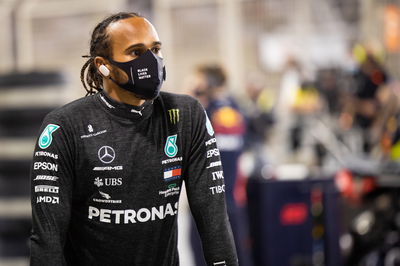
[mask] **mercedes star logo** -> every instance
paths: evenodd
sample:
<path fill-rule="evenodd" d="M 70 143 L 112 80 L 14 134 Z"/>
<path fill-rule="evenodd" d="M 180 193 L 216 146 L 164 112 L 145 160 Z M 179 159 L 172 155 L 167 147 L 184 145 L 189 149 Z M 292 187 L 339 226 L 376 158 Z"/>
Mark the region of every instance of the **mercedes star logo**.
<path fill-rule="evenodd" d="M 115 152 L 113 148 L 109 146 L 103 146 L 99 149 L 98 154 L 98 156 L 101 162 L 102 162 L 107 164 L 112 162 L 115 158 Z"/>

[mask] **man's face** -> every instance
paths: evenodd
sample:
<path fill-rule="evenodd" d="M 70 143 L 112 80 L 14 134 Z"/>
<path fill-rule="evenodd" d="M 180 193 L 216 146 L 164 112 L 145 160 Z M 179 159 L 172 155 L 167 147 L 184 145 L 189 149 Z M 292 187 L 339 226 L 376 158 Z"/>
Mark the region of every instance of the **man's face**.
<path fill-rule="evenodd" d="M 112 23 L 108 28 L 108 32 L 110 40 L 112 59 L 118 62 L 126 62 L 135 59 L 145 52 L 149 49 L 155 54 L 162 57 L 161 50 L 161 43 L 155 29 L 151 23 L 144 18 L 138 17 L 125 19 Z M 124 72 L 112 66 L 112 71 L 115 75 L 117 79 L 123 83 L 128 81 L 128 77 Z"/>

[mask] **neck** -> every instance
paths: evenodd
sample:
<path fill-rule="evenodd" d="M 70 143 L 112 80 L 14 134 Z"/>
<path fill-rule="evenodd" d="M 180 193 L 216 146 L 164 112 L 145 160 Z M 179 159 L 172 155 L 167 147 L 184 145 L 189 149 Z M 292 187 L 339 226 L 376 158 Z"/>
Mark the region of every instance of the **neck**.
<path fill-rule="evenodd" d="M 222 86 L 221 87 L 217 87 L 213 89 L 212 88 L 211 98 L 214 100 L 219 100 L 225 98 L 226 98 L 227 95 L 226 88 Z"/>
<path fill-rule="evenodd" d="M 125 90 L 121 88 L 115 84 L 108 82 L 104 82 L 104 79 L 103 81 L 103 85 L 105 90 L 110 97 L 116 101 L 135 106 L 140 106 L 146 101 L 142 99 L 141 99 L 137 97 L 131 92 Z"/>

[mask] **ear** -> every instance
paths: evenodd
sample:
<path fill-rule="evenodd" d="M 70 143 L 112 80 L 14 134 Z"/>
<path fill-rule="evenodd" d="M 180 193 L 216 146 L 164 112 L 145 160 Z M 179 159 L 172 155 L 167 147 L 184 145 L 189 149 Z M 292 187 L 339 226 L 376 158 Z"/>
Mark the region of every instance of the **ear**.
<path fill-rule="evenodd" d="M 97 56 L 94 59 L 94 63 L 96 67 L 100 74 L 101 73 L 103 72 L 99 71 L 100 66 L 104 65 L 105 66 L 110 70 L 111 70 L 111 66 L 108 63 L 103 57 Z"/>

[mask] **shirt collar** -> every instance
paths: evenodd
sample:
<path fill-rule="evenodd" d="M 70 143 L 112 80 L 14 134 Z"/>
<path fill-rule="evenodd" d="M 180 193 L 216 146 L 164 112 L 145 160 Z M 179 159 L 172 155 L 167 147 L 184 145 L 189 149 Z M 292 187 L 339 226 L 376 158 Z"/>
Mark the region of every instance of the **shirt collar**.
<path fill-rule="evenodd" d="M 144 119 L 148 118 L 151 114 L 153 110 L 153 100 L 148 100 L 144 102 L 141 106 L 135 106 L 117 101 L 112 98 L 103 90 L 98 94 L 98 98 L 101 104 L 105 109 L 114 114 L 128 118 L 138 120 Z"/>

